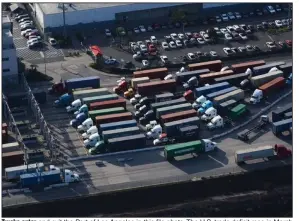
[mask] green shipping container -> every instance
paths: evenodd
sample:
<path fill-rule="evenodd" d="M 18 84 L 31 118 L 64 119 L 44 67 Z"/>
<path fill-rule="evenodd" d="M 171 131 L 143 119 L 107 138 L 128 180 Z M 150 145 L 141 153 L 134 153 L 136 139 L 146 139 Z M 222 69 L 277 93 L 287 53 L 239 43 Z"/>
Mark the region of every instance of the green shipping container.
<path fill-rule="evenodd" d="M 86 97 L 82 99 L 83 104 L 91 105 L 90 104 L 90 103 L 99 102 L 113 100 L 117 100 L 119 98 L 118 95 L 114 94 L 109 94 L 107 95 L 98 96 L 90 97 Z"/>
<path fill-rule="evenodd" d="M 116 107 L 114 108 L 110 108 L 98 110 L 89 111 L 88 113 L 90 118 L 93 118 L 91 119 L 95 120 L 96 116 L 101 116 L 110 114 L 114 114 L 126 112 L 124 111 L 126 110 L 122 107 Z"/>
<path fill-rule="evenodd" d="M 75 91 L 73 93 L 74 100 L 79 99 L 83 99 L 84 97 L 88 97 L 99 96 L 111 94 L 107 88 L 99 88 L 97 89 L 91 89 L 87 90 Z"/>
<path fill-rule="evenodd" d="M 240 104 L 231 109 L 230 113 L 230 117 L 233 119 L 237 119 L 238 118 L 247 112 L 247 106 L 243 104 Z"/>
<path fill-rule="evenodd" d="M 196 141 L 194 141 L 176 144 L 170 145 L 166 145 L 164 149 L 164 155 L 167 160 L 172 160 L 174 157 L 192 153 L 200 153 L 205 152 L 205 147 L 202 142 L 203 141 L 198 140 Z"/>

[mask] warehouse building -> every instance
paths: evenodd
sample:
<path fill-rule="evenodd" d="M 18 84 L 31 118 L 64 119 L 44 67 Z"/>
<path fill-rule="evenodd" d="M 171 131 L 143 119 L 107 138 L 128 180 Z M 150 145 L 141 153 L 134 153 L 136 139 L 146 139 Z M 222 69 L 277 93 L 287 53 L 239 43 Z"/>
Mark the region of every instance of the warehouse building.
<path fill-rule="evenodd" d="M 97 23 L 101 22 L 115 24 L 115 21 L 130 23 L 138 21 L 141 24 L 147 21 L 155 21 L 157 22 L 163 20 L 167 23 L 172 13 L 178 10 L 188 12 L 189 15 L 199 16 L 202 7 L 202 3 L 192 3 L 188 4 L 184 3 L 88 3 L 84 4 L 80 3 L 32 3 L 30 7 L 42 30 L 45 32 L 49 31 L 53 28 L 63 27 L 64 23 L 68 26 L 83 24 Z"/>

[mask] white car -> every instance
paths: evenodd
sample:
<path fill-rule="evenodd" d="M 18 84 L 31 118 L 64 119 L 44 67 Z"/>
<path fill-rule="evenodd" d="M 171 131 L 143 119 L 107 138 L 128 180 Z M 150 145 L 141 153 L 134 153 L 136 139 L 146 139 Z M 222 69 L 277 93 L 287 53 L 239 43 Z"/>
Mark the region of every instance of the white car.
<path fill-rule="evenodd" d="M 238 47 L 238 51 L 241 53 L 245 53 L 247 51 L 246 47 L 245 47 L 241 46 L 243 47 Z"/>
<path fill-rule="evenodd" d="M 222 34 L 219 28 L 217 27 L 212 28 L 214 29 L 217 35 L 222 35 Z"/>
<path fill-rule="evenodd" d="M 283 23 L 279 20 L 275 20 L 275 24 L 277 28 L 278 26 L 278 28 L 283 26 Z"/>
<path fill-rule="evenodd" d="M 253 47 L 250 45 L 246 45 L 246 49 L 248 52 L 252 52 L 255 51 Z"/>
<path fill-rule="evenodd" d="M 19 26 L 24 26 L 22 25 L 28 24 L 33 25 L 33 21 L 28 21 L 30 20 L 19 23 Z"/>
<path fill-rule="evenodd" d="M 23 36 L 27 35 L 26 34 L 31 32 L 33 30 L 31 29 L 27 29 L 21 32 L 22 37 Z"/>
<path fill-rule="evenodd" d="M 139 34 L 140 32 L 141 31 L 137 28 L 134 28 L 133 30 L 135 34 Z"/>
<path fill-rule="evenodd" d="M 137 53 L 133 55 L 133 59 L 136 60 L 141 58 L 142 56 L 142 54 L 138 51 Z"/>
<path fill-rule="evenodd" d="M 147 47 L 143 44 L 141 45 L 140 46 L 140 50 L 143 52 L 147 52 L 148 51 Z"/>
<path fill-rule="evenodd" d="M 200 31 L 200 35 L 202 36 L 207 33 L 204 31 Z"/>
<path fill-rule="evenodd" d="M 266 45 L 270 50 L 275 49 L 276 49 L 277 46 L 275 46 L 277 45 L 273 43 L 275 42 L 266 42 Z"/>
<path fill-rule="evenodd" d="M 149 61 L 147 60 L 142 60 L 142 63 L 144 67 L 148 67 L 149 65 Z"/>
<path fill-rule="evenodd" d="M 177 40 L 178 39 L 178 35 L 176 33 L 172 33 L 171 35 L 170 33 L 170 37 L 174 40 Z"/>
<path fill-rule="evenodd" d="M 169 42 L 169 47 L 173 49 L 176 48 L 177 48 L 177 47 L 174 41 L 170 41 L 172 42 Z"/>
<path fill-rule="evenodd" d="M 227 29 L 226 28 L 222 28 L 221 27 L 220 32 L 224 34 L 229 33 Z"/>
<path fill-rule="evenodd" d="M 36 36 L 32 35 L 28 37 L 28 40 L 35 39 L 36 38 L 40 40 L 42 40 L 41 36 Z"/>
<path fill-rule="evenodd" d="M 233 25 L 232 28 L 233 26 L 234 30 L 240 29 L 240 26 L 238 25 Z"/>
<path fill-rule="evenodd" d="M 234 51 L 233 52 L 230 48 L 226 47 L 227 48 L 223 48 L 224 53 L 228 56 L 234 55 L 235 54 Z"/>
<path fill-rule="evenodd" d="M 39 43 L 40 41 L 40 40 L 36 38 L 34 39 L 28 40 L 27 42 L 27 46 L 30 47 L 32 45 Z"/>
<path fill-rule="evenodd" d="M 140 45 L 143 45 L 144 44 L 143 41 L 138 41 L 137 44 L 140 48 Z"/>
<path fill-rule="evenodd" d="M 185 37 L 185 35 L 181 33 L 179 33 L 178 36 L 179 39 L 183 40 Z"/>
<path fill-rule="evenodd" d="M 149 32 L 153 31 L 153 28 L 150 26 L 148 26 L 147 29 Z"/>
<path fill-rule="evenodd" d="M 205 44 L 205 42 L 203 38 L 197 38 L 197 42 L 200 44 Z"/>
<path fill-rule="evenodd" d="M 227 26 L 226 28 L 229 33 L 233 32 L 234 30 L 235 32 L 235 28 L 232 26 Z"/>
<path fill-rule="evenodd" d="M 235 15 L 231 12 L 228 12 L 227 14 L 230 20 L 235 20 L 236 19 Z"/>
<path fill-rule="evenodd" d="M 183 45 L 181 41 L 180 40 L 176 40 L 175 42 L 177 47 L 183 47 Z"/>
<path fill-rule="evenodd" d="M 218 57 L 218 55 L 216 51 L 210 51 L 210 55 L 213 57 Z"/>
<path fill-rule="evenodd" d="M 53 38 L 49 38 L 49 41 L 50 45 L 54 46 L 57 45 L 57 41 Z"/>
<path fill-rule="evenodd" d="M 19 24 L 20 23 L 27 21 L 30 21 L 30 18 L 28 17 L 24 17 L 26 18 L 21 18 L 23 19 L 19 20 Z"/>
<path fill-rule="evenodd" d="M 169 62 L 168 57 L 164 55 L 160 56 L 161 61 L 164 63 L 164 64 Z"/>
<path fill-rule="evenodd" d="M 223 22 L 222 21 L 222 20 L 220 16 L 215 16 L 215 19 L 217 23 Z"/>
<path fill-rule="evenodd" d="M 162 44 L 161 44 L 163 49 L 165 50 L 169 49 L 169 46 L 167 42 L 162 42 Z"/>
<path fill-rule="evenodd" d="M 203 39 L 207 42 L 211 42 L 212 40 L 208 34 L 204 34 L 203 37 Z"/>
<path fill-rule="evenodd" d="M 221 17 L 224 22 L 230 21 L 229 20 L 229 19 L 227 15 L 228 14 L 222 14 Z"/>
<path fill-rule="evenodd" d="M 112 35 L 111 31 L 109 29 L 105 29 L 105 33 L 106 37 L 111 37 Z"/>
<path fill-rule="evenodd" d="M 131 49 L 138 47 L 137 43 L 135 42 L 130 42 L 129 44 Z"/>
<path fill-rule="evenodd" d="M 140 31 L 144 33 L 145 31 L 146 33 L 146 30 L 144 26 L 145 25 L 140 25 L 139 27 Z"/>
<path fill-rule="evenodd" d="M 276 12 L 274 8 L 272 7 L 274 6 L 269 5 L 271 6 L 267 6 L 267 10 L 271 13 L 269 14 L 275 14 Z"/>
<path fill-rule="evenodd" d="M 189 60 L 195 60 L 196 58 L 196 56 L 192 53 L 188 53 L 187 56 Z"/>
<path fill-rule="evenodd" d="M 248 40 L 248 39 L 247 35 L 243 33 L 239 33 L 239 37 L 240 36 L 242 40 Z"/>
<path fill-rule="evenodd" d="M 155 44 L 159 43 L 158 42 L 157 38 L 155 36 L 151 36 L 150 39 L 151 42 Z"/>
<path fill-rule="evenodd" d="M 239 19 L 243 18 L 242 17 L 240 13 L 238 12 L 236 12 L 234 13 L 236 18 Z"/>
<path fill-rule="evenodd" d="M 20 28 L 23 29 L 27 27 L 31 27 L 33 25 L 29 23 L 24 23 L 26 24 L 21 25 Z"/>
<path fill-rule="evenodd" d="M 228 33 L 225 34 L 225 39 L 229 41 L 233 39 L 232 36 Z"/>

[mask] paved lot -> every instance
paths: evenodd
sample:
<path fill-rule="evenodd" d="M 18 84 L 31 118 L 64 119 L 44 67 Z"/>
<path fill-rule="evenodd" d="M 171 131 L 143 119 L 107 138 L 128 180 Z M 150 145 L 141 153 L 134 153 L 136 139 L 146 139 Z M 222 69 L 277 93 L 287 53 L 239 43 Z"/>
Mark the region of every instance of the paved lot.
<path fill-rule="evenodd" d="M 27 46 L 27 40 L 25 37 L 21 36 L 21 31 L 19 28 L 19 24 L 15 21 L 13 19 L 13 38 L 17 52 L 17 56 L 28 62 L 36 64 L 45 63 L 56 61 L 63 61 L 64 59 L 64 55 L 61 49 L 57 48 L 55 48 L 49 44 L 44 44 L 43 48 L 39 48 L 29 49 Z"/>
<path fill-rule="evenodd" d="M 277 41 L 281 40 L 292 39 L 292 32 L 285 33 L 278 35 L 274 36 L 270 36 L 266 33 L 262 32 L 255 32 L 252 40 L 245 41 L 233 42 L 226 44 L 220 44 L 212 45 L 206 44 L 201 46 L 189 48 L 178 49 L 174 49 L 169 51 L 165 51 L 161 49 L 160 53 L 167 56 L 170 60 L 175 61 L 180 60 L 180 57 L 187 54 L 187 53 L 199 51 L 204 52 L 216 51 L 220 56 L 225 56 L 223 49 L 225 46 L 230 47 L 238 47 L 248 45 L 256 45 L 262 49 L 267 49 L 265 43 L 273 40 Z M 142 66 L 141 62 L 133 61 L 132 54 L 126 52 L 120 51 L 110 46 L 111 42 L 111 39 L 107 39 L 100 30 L 93 30 L 92 34 L 87 34 L 87 39 L 85 43 L 86 45 L 93 44 L 100 46 L 105 55 L 114 57 L 119 60 L 132 61 L 137 66 Z M 207 30 L 208 27 L 217 27 L 221 28 L 229 25 L 236 24 L 259 24 L 263 21 L 274 21 L 275 19 L 279 19 L 286 18 L 286 14 L 278 14 L 274 17 L 270 16 L 266 17 L 262 16 L 262 17 L 251 18 L 246 20 L 240 20 L 232 22 L 218 24 L 214 25 L 185 28 L 185 32 L 199 32 L 203 30 Z M 152 35 L 156 36 L 159 41 L 166 35 L 173 33 L 182 33 L 182 28 L 176 29 L 163 30 L 154 32 L 140 33 L 142 34 L 134 35 L 132 37 L 132 41 L 142 41 L 148 39 Z"/>

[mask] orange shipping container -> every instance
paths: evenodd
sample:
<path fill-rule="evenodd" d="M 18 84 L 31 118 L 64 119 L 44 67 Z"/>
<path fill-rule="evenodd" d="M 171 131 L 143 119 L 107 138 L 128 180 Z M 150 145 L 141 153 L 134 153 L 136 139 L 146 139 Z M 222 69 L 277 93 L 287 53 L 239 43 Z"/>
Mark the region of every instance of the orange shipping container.
<path fill-rule="evenodd" d="M 285 78 L 281 77 L 279 77 L 259 87 L 259 89 L 263 91 L 265 93 L 274 92 L 275 90 L 280 88 L 284 86 L 285 84 L 285 80 L 286 82 Z"/>
<path fill-rule="evenodd" d="M 216 61 L 200 62 L 202 63 L 189 64 L 188 67 L 189 71 L 204 69 L 208 69 L 212 71 L 220 71 L 223 65 L 222 61 L 220 60 L 214 60 Z"/>
<path fill-rule="evenodd" d="M 231 68 L 237 73 L 241 73 L 245 72 L 248 68 L 251 68 L 264 65 L 267 63 L 263 60 L 259 60 L 257 61 L 252 61 L 243 63 L 235 64 L 231 65 Z"/>
<path fill-rule="evenodd" d="M 218 72 L 211 73 L 200 75 L 199 77 L 201 82 L 207 82 L 216 78 L 217 78 L 233 75 L 234 73 L 234 71 L 230 70 L 226 70 L 228 71 Z"/>
<path fill-rule="evenodd" d="M 144 95 L 144 96 L 148 95 L 152 95 L 167 91 L 167 92 L 171 92 L 176 90 L 176 81 L 172 79 L 173 80 L 167 80 L 150 82 L 146 83 L 138 84 L 137 86 L 137 90 L 140 95 Z"/>
<path fill-rule="evenodd" d="M 165 115 L 162 115 L 161 117 L 161 121 L 163 124 L 169 122 L 180 120 L 188 118 L 197 116 L 197 112 L 193 109 L 191 110 L 183 111 L 169 114 Z"/>
<path fill-rule="evenodd" d="M 168 69 L 166 68 L 157 68 L 155 69 L 150 69 L 146 70 L 138 71 L 133 72 L 133 76 L 134 78 L 149 77 L 151 79 L 155 79 L 157 78 L 164 79 L 165 75 L 166 77 L 168 73 Z"/>
<path fill-rule="evenodd" d="M 133 119 L 133 116 L 131 112 L 126 112 L 124 113 L 114 114 L 99 116 L 96 117 L 96 125 L 98 125 L 106 123 L 111 123 L 120 121 L 131 120 Z"/>
<path fill-rule="evenodd" d="M 126 100 L 122 98 L 115 100 L 104 101 L 102 102 L 95 102 L 90 104 L 90 110 L 96 110 L 109 108 L 120 107 L 124 107 L 126 110 Z"/>

